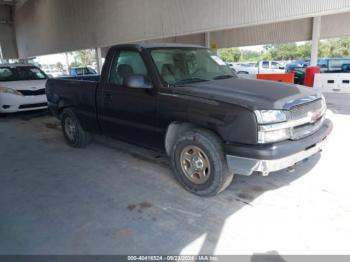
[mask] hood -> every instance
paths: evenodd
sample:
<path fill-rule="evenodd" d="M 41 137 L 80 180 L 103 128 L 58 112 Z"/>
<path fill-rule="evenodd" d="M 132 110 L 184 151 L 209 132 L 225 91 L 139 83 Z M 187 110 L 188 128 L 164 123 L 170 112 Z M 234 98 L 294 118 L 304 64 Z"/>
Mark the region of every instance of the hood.
<path fill-rule="evenodd" d="M 43 80 L 31 80 L 13 81 L 8 81 L 0 82 L 0 86 L 9 88 L 14 89 L 19 91 L 24 90 L 32 90 L 34 91 L 40 89 L 44 89 L 47 80 L 45 79 Z"/>
<path fill-rule="evenodd" d="M 312 89 L 297 85 L 263 80 L 256 80 L 237 78 L 230 78 L 228 79 L 194 83 L 189 84 L 183 87 L 175 87 L 173 90 L 174 93 L 199 97 L 239 105 L 253 110 L 274 109 L 287 109 L 296 104 L 303 103 L 314 100 L 321 97 L 320 93 Z"/>

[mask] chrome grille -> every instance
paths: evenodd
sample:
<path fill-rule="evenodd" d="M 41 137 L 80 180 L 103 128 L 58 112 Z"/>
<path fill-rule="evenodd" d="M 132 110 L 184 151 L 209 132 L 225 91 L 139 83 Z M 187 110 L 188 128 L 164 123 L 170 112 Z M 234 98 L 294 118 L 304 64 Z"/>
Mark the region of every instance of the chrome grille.
<path fill-rule="evenodd" d="M 322 117 L 321 119 L 314 123 L 311 123 L 299 126 L 293 128 L 291 132 L 291 139 L 294 140 L 298 140 L 305 137 L 310 135 L 314 133 L 320 129 L 322 125 L 324 119 Z"/>
<path fill-rule="evenodd" d="M 305 104 L 294 107 L 290 110 L 291 120 L 298 120 L 307 117 L 311 113 L 321 112 L 323 108 L 321 99 Z"/>
<path fill-rule="evenodd" d="M 18 92 L 22 93 L 23 96 L 30 96 L 45 95 L 45 88 L 41 89 L 35 90 L 18 90 Z"/>
<path fill-rule="evenodd" d="M 291 120 L 297 121 L 303 119 L 308 119 L 306 123 L 300 125 L 294 126 L 291 130 L 291 140 L 297 140 L 313 134 L 318 131 L 321 127 L 324 120 L 323 114 L 325 111 L 325 106 L 321 98 L 315 101 L 294 107 L 290 110 L 290 114 Z"/>

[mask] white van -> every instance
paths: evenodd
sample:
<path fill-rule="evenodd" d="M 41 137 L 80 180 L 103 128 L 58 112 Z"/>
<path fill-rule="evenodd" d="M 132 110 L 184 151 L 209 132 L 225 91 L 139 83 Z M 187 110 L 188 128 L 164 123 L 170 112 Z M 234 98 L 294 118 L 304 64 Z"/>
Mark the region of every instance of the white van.
<path fill-rule="evenodd" d="M 45 87 L 48 76 L 36 66 L 29 64 L 0 64 L 0 113 L 10 113 L 22 111 L 37 110 L 47 108 L 47 100 L 45 92 Z"/>

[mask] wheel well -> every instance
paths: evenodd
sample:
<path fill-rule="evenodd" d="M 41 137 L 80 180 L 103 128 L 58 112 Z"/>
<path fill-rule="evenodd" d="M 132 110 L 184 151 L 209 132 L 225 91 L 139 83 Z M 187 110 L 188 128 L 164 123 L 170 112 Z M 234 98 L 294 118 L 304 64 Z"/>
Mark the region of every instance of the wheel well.
<path fill-rule="evenodd" d="M 171 122 L 168 127 L 165 138 L 165 148 L 167 155 L 170 155 L 170 150 L 178 134 L 182 132 L 186 131 L 195 127 L 196 127 L 194 124 L 181 122 Z"/>
<path fill-rule="evenodd" d="M 173 122 L 169 124 L 165 137 L 165 148 L 167 155 L 170 155 L 170 150 L 178 135 L 182 133 L 191 129 L 200 128 L 206 129 L 214 134 L 220 139 L 223 139 L 215 132 L 214 132 L 210 129 L 195 125 L 196 124 L 185 122 Z"/>
<path fill-rule="evenodd" d="M 74 106 L 72 105 L 67 103 L 63 100 L 60 100 L 59 104 L 58 102 L 58 115 L 60 118 L 63 112 L 66 108 L 70 108 Z"/>

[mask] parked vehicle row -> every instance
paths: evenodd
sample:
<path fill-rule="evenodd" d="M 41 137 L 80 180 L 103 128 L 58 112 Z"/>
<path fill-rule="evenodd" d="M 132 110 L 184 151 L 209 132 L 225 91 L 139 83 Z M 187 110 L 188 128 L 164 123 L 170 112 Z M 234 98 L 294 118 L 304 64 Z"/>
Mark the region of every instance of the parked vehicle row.
<path fill-rule="evenodd" d="M 285 66 L 279 62 L 275 61 L 259 61 L 258 63 L 250 62 L 231 63 L 227 63 L 230 68 L 239 74 L 254 74 L 277 73 L 281 73 L 290 72 L 292 68 L 297 68 L 301 69 L 310 66 L 310 60 L 306 59 L 299 59 L 286 64 Z M 318 59 L 317 65 L 321 68 L 321 73 L 335 73 L 350 72 L 350 58 L 325 58 L 323 59 Z"/>
<path fill-rule="evenodd" d="M 103 69 L 101 78 L 57 79 L 49 79 L 45 85 L 50 111 L 61 120 L 63 134 L 69 144 L 74 147 L 83 147 L 88 144 L 93 134 L 102 134 L 129 142 L 163 151 L 169 155 L 176 178 L 184 188 L 197 195 L 206 196 L 218 194 L 229 186 L 235 174 L 250 176 L 256 172 L 265 175 L 291 166 L 319 152 L 332 129 L 332 123 L 325 118 L 326 106 L 324 97 L 316 90 L 308 89 L 300 86 L 267 81 L 251 80 L 238 78 L 219 57 L 206 48 L 195 46 L 160 44 L 117 45 L 109 50 Z"/>
<path fill-rule="evenodd" d="M 83 76 L 90 75 L 88 76 L 94 75 L 98 75 L 98 74 L 93 68 L 87 67 L 72 67 L 70 68 L 69 69 L 69 76 L 75 77 L 76 76 Z"/>
<path fill-rule="evenodd" d="M 264 60 L 266 61 L 260 61 L 256 63 L 229 63 L 230 68 L 231 68 L 238 74 L 264 74 L 275 73 L 273 74 L 281 73 L 285 73 L 285 66 L 280 63 L 276 61 L 270 61 Z"/>
<path fill-rule="evenodd" d="M 43 109 L 47 108 L 47 99 L 45 93 L 45 86 L 48 76 L 37 67 L 32 65 L 16 64 L 6 64 L 4 65 L 0 65 L 0 113 L 9 113 L 32 110 Z"/>

